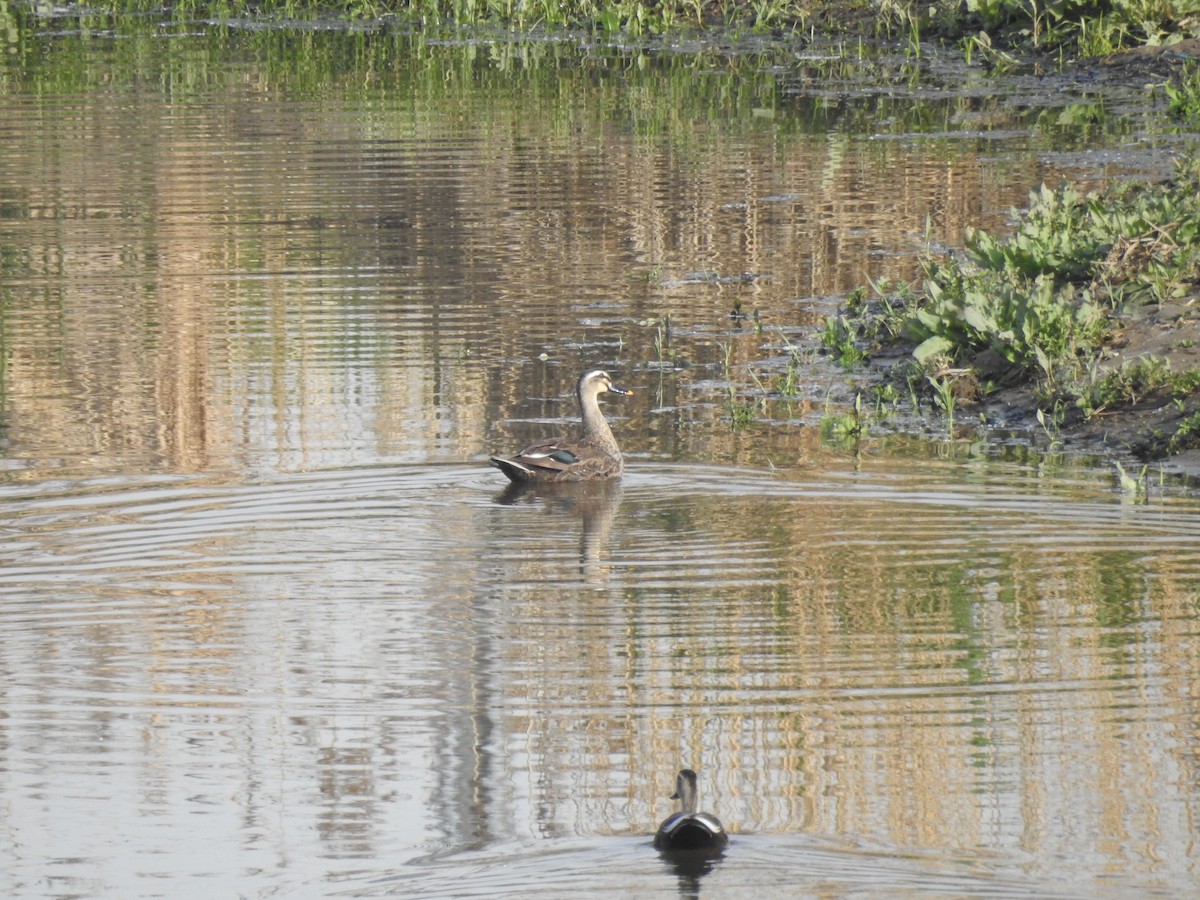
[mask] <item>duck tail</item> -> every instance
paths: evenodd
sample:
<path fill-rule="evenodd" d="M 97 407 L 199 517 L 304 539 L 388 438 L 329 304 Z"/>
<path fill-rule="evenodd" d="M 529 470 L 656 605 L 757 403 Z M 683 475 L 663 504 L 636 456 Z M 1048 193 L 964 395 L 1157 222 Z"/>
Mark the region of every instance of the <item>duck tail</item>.
<path fill-rule="evenodd" d="M 489 459 L 489 464 L 502 471 L 512 482 L 517 483 L 529 481 L 535 477 L 533 470 L 514 460 L 494 456 Z"/>

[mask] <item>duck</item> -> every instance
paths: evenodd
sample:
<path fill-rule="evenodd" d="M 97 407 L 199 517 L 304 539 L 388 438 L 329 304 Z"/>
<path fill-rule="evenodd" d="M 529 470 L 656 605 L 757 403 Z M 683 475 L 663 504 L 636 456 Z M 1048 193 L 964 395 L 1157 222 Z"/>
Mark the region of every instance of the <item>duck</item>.
<path fill-rule="evenodd" d="M 728 836 L 720 820 L 711 813 L 697 811 L 697 773 L 690 769 L 682 769 L 677 776 L 675 794 L 670 798 L 679 800 L 681 809 L 663 821 L 654 837 L 654 846 L 661 850 L 721 850 L 728 845 Z"/>
<path fill-rule="evenodd" d="M 543 482 L 571 482 L 594 481 L 619 478 L 623 471 L 623 462 L 620 450 L 599 405 L 598 398 L 603 393 L 631 396 L 633 392 L 617 386 L 607 371 L 596 369 L 583 373 L 577 383 L 576 391 L 581 417 L 581 428 L 578 438 L 556 438 L 533 444 L 511 457 L 491 456 L 489 463 L 499 469 L 514 483 Z"/>

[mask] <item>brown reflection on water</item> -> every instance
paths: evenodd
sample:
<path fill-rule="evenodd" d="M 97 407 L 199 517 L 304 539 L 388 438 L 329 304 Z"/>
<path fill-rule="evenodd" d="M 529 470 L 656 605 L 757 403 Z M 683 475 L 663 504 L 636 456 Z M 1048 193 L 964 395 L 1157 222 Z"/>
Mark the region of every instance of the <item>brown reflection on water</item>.
<path fill-rule="evenodd" d="M 809 858 L 778 842 L 801 835 L 834 835 L 882 849 L 917 848 L 934 857 L 1084 891 L 1105 871 L 1124 887 L 1195 879 L 1196 774 L 1195 605 L 1198 566 L 1195 498 L 1165 497 L 1154 505 L 1125 507 L 1087 470 L 1057 472 L 982 460 L 922 461 L 866 457 L 852 470 L 830 461 L 792 472 L 735 474 L 721 467 L 637 465 L 621 483 L 509 496 L 498 473 L 457 467 L 381 467 L 278 477 L 261 484 L 207 477 L 10 487 L 0 583 L 7 716 L 0 751 L 21 871 L 52 868 L 61 879 L 96 877 L 97 861 L 115 857 L 174 875 L 206 875 L 243 890 L 392 872 L 421 856 L 470 849 L 518 854 L 563 842 L 644 837 L 625 851 L 631 868 L 652 851 L 647 834 L 670 810 L 671 775 L 683 764 L 701 771 L 704 805 L 723 818 L 735 840 L 714 879 L 758 852 L 795 877 Z M 59 826 L 101 808 L 121 823 L 112 833 Z M 181 833 L 213 849 L 200 860 L 181 847 Z M 109 875 L 110 894 L 142 881 Z"/>
<path fill-rule="evenodd" d="M 1020 143 L 1010 163 L 977 138 L 874 141 L 869 133 L 807 131 L 807 109 L 780 104 L 769 73 L 754 73 L 748 98 L 729 108 L 706 94 L 730 72 L 695 79 L 653 66 L 621 75 L 577 69 L 463 80 L 429 78 L 445 68 L 418 56 L 365 90 L 352 82 L 325 86 L 314 100 L 253 60 L 230 63 L 206 87 L 173 95 L 152 82 L 100 81 L 77 93 L 10 97 L 0 167 L 9 198 L 0 238 L 11 251 L 5 279 L 5 438 L 9 457 L 36 468 L 200 470 L 233 466 L 315 467 L 371 460 L 468 459 L 517 436 L 496 426 L 530 397 L 561 398 L 583 366 L 603 361 L 635 371 L 656 358 L 654 323 L 671 316 L 674 343 L 670 384 L 691 416 L 715 426 L 725 413 L 707 380 L 718 372 L 724 342 L 739 368 L 752 359 L 762 337 L 728 318 L 736 303 L 773 325 L 811 329 L 827 309 L 820 298 L 878 277 L 909 277 L 925 237 L 956 246 L 966 225 L 995 224 L 1047 173 Z M 693 439 L 725 429 L 636 429 L 630 450 L 718 459 L 727 451 Z"/>
<path fill-rule="evenodd" d="M 1186 494 L 1123 508 L 1096 473 L 972 458 L 908 460 L 874 442 L 842 456 L 807 425 L 841 375 L 812 351 L 811 332 L 835 293 L 872 276 L 908 277 L 925 235 L 955 246 L 966 224 L 993 224 L 1045 174 L 1030 139 L 877 138 L 872 129 L 812 129 L 805 101 L 775 102 L 771 72 L 683 74 L 652 62 L 619 75 L 580 61 L 539 74 L 485 65 L 465 47 L 419 65 L 399 53 L 371 72 L 306 81 L 255 55 L 197 49 L 208 73 L 189 88 L 100 62 L 104 77 L 80 86 L 16 82 L 3 97 L 0 436 L 10 470 L 3 541 L 4 770 L 23 886 L 52 875 L 85 888 L 114 854 L 138 871 L 227 877 L 230 896 L 390 871 L 428 853 L 646 834 L 668 811 L 672 774 L 683 764 L 701 770 L 705 801 L 736 833 L 760 836 L 777 871 L 773 840 L 812 832 L 966 858 L 1089 887 L 1098 873 L 1194 883 L 1197 809 L 1196 507 Z M 637 395 L 605 403 L 631 464 L 623 484 L 513 496 L 479 458 L 571 426 L 579 370 L 612 363 Z M 802 390 L 775 403 L 773 426 L 731 427 L 725 372 L 786 351 L 784 336 L 802 349 Z M 65 827 L 101 812 L 122 823 L 114 835 Z M 735 851 L 711 877 L 739 869 Z M 134 892 L 117 873 L 110 894 Z"/>
<path fill-rule="evenodd" d="M 1042 878 L 1076 878 L 1052 861 L 1073 858 L 1080 870 L 1153 873 L 1169 858 L 1194 873 L 1190 818 L 1196 807 L 1196 697 L 1190 673 L 1200 661 L 1185 638 L 1195 621 L 1194 553 L 1182 543 L 1152 554 L 1120 552 L 1134 536 L 1101 507 L 1069 516 L 1023 503 L 1007 510 L 979 495 L 978 511 L 919 500 L 916 507 L 726 496 L 706 498 L 711 485 L 671 501 L 656 491 L 627 489 L 609 593 L 560 597 L 553 591 L 553 566 L 526 577 L 501 618 L 516 622 L 497 673 L 514 672 L 513 692 L 526 703 L 515 707 L 507 753 L 534 778 L 549 768 L 596 803 L 577 813 L 572 788 L 561 788 L 563 807 L 551 815 L 566 835 L 611 816 L 603 760 L 629 760 L 631 778 L 621 796 L 632 813 L 650 803 L 642 828 L 664 813 L 672 768 L 690 764 L 708 774 L 708 797 L 732 831 L 874 835 L 903 846 L 995 851 L 1021 858 Z M 1159 567 L 1171 556 L 1193 573 L 1176 579 Z"/>

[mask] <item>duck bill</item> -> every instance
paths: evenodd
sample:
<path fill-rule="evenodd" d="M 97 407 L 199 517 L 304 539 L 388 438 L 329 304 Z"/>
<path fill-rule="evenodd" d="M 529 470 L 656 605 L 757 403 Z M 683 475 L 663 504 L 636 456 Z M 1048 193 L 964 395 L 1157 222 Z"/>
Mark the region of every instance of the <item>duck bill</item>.
<path fill-rule="evenodd" d="M 632 396 L 634 392 L 631 390 L 622 388 L 615 385 L 608 386 L 608 392 L 626 396 Z"/>

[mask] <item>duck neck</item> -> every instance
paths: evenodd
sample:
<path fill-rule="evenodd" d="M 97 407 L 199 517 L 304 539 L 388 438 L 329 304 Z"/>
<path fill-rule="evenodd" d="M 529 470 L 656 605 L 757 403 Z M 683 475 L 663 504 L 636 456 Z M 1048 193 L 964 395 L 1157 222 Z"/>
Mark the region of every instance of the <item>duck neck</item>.
<path fill-rule="evenodd" d="M 578 394 L 578 399 L 581 411 L 581 434 L 582 438 L 602 445 L 612 451 L 616 452 L 616 443 L 610 428 L 599 406 L 598 397 L 595 393 L 585 393 L 581 390 Z"/>
<path fill-rule="evenodd" d="M 686 778 L 680 778 L 678 786 L 678 795 L 681 806 L 681 812 L 686 815 L 694 815 L 697 810 L 697 793 L 695 784 Z"/>

